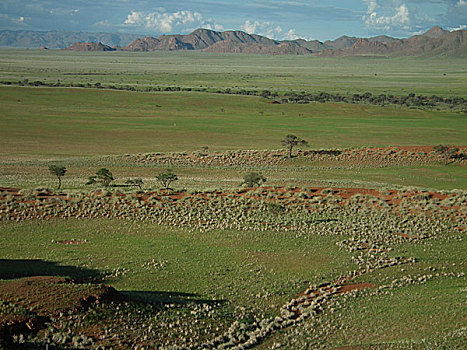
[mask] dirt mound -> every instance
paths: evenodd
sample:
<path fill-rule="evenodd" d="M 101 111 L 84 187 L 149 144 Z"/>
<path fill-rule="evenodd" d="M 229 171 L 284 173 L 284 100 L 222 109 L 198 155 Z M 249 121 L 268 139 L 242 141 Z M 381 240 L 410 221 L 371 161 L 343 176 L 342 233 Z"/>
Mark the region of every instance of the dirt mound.
<path fill-rule="evenodd" d="M 97 303 L 119 299 L 121 297 L 116 290 L 110 287 L 99 284 L 81 284 L 67 278 L 44 276 L 23 278 L 0 284 L 0 299 L 4 302 L 9 302 L 22 307 L 33 312 L 39 316 L 53 316 L 66 311 L 75 310 Z"/>
<path fill-rule="evenodd" d="M 110 301 L 123 300 L 122 296 L 113 288 L 99 284 L 81 284 L 67 278 L 43 276 L 23 278 L 0 284 L 0 338 L 7 339 L 14 334 L 26 334 L 44 328 L 51 317 L 56 317 L 66 312 L 75 312 L 95 304 Z"/>

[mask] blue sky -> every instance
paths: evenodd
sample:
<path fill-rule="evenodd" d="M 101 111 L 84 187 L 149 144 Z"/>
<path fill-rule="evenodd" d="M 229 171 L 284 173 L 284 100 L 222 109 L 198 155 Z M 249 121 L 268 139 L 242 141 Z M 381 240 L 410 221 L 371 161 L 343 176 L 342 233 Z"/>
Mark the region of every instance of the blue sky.
<path fill-rule="evenodd" d="M 232 1 L 222 0 L 93 0 L 0 0 L 0 29 L 23 30 L 57 30 L 117 32 L 135 33 L 143 35 L 158 36 L 162 34 L 187 33 L 200 27 L 218 30 L 242 30 L 278 39 L 292 39 L 299 38 L 325 40 L 334 39 L 342 35 L 365 37 L 383 34 L 399 37 L 405 37 L 423 32 L 435 25 L 439 25 L 446 29 L 462 29 L 467 27 L 467 0 L 289 0 L 236 0 Z"/>

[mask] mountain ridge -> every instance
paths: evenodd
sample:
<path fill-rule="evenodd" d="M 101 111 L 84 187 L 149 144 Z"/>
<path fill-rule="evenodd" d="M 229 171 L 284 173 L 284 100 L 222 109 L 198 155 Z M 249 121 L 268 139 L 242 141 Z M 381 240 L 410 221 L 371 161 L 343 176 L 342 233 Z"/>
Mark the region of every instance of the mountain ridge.
<path fill-rule="evenodd" d="M 204 52 L 261 54 L 276 55 L 306 55 L 313 54 L 324 57 L 349 56 L 363 56 L 367 55 L 376 56 L 457 56 L 462 57 L 467 56 L 467 31 L 457 31 L 451 32 L 436 26 L 421 35 L 416 35 L 406 39 L 399 39 L 384 35 L 367 38 L 361 38 L 346 36 L 342 36 L 334 40 L 322 42 L 315 40 L 307 41 L 303 39 L 280 41 L 261 36 L 240 31 L 231 31 L 219 32 L 206 29 L 198 29 L 188 35 L 165 35 L 158 38 L 147 37 L 139 39 L 120 49 L 128 51 L 155 51 L 200 50 Z"/>
<path fill-rule="evenodd" d="M 186 35 L 179 34 L 163 35 L 156 38 L 149 36 L 139 37 L 135 35 L 116 33 L 97 33 L 71 32 L 70 37 L 66 38 L 66 32 L 59 31 L 45 32 L 28 32 L 0 31 L 0 46 L 21 46 L 11 38 L 12 32 L 18 35 L 23 46 L 54 48 L 58 46 L 70 51 L 113 51 L 118 50 L 134 52 L 196 50 L 204 52 L 260 54 L 275 55 L 315 55 L 323 57 L 362 56 L 442 56 L 467 57 L 467 30 L 461 30 L 450 32 L 438 26 L 434 26 L 424 33 L 404 39 L 399 39 L 384 35 L 367 38 L 361 38 L 344 35 L 334 40 L 321 41 L 300 39 L 292 40 L 275 40 L 259 35 L 236 30 L 230 30 L 222 32 L 200 28 Z M 47 40 L 48 36 L 55 40 L 52 46 Z M 69 38 L 80 38 L 69 44 Z M 28 33 L 32 33 L 29 38 Z"/>
<path fill-rule="evenodd" d="M 430 57 L 439 56 L 462 57 L 467 57 L 467 30 L 447 31 L 439 27 L 434 27 L 424 33 L 405 39 L 401 39 L 386 41 L 371 41 L 371 38 L 367 39 L 363 38 L 359 39 L 350 47 L 336 50 L 328 49 L 317 54 L 322 57 L 363 56 L 369 55 L 386 56 L 421 56 Z"/>
<path fill-rule="evenodd" d="M 0 46 L 7 47 L 30 48 L 35 48 L 46 47 L 52 49 L 61 49 L 66 48 L 76 42 L 100 42 L 111 47 L 126 46 L 138 36 L 137 34 L 115 33 L 97 32 L 63 31 L 59 30 L 51 31 L 38 31 L 16 30 L 0 30 Z"/>

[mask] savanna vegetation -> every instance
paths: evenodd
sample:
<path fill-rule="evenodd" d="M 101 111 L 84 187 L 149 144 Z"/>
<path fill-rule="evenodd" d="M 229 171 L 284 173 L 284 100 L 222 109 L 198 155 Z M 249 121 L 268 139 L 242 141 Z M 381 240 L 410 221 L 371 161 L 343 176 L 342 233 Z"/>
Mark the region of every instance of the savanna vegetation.
<path fill-rule="evenodd" d="M 280 57 L 194 53 L 93 53 L 0 49 L 0 348 L 54 349 L 462 349 L 465 344 L 465 242 L 467 186 L 465 130 L 466 70 L 464 61 L 453 59 L 408 59 Z"/>

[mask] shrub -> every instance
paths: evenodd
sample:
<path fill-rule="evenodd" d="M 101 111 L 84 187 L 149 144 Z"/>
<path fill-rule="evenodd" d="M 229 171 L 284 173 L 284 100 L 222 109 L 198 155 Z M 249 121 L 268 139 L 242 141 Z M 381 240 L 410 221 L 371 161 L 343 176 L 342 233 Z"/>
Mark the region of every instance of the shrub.
<path fill-rule="evenodd" d="M 266 178 L 261 174 L 256 172 L 251 172 L 244 175 L 243 181 L 240 185 L 244 185 L 247 187 L 255 187 L 259 186 L 265 182 L 266 182 Z"/>
<path fill-rule="evenodd" d="M 157 181 L 165 188 L 168 189 L 171 183 L 178 180 L 178 176 L 174 173 L 173 173 L 171 169 L 167 169 L 166 171 L 156 176 Z"/>
<path fill-rule="evenodd" d="M 102 168 L 97 171 L 95 176 L 90 176 L 86 185 L 91 185 L 97 183 L 101 183 L 104 187 L 108 187 L 110 184 L 114 179 L 113 175 L 112 174 L 109 170 L 105 168 Z"/>

